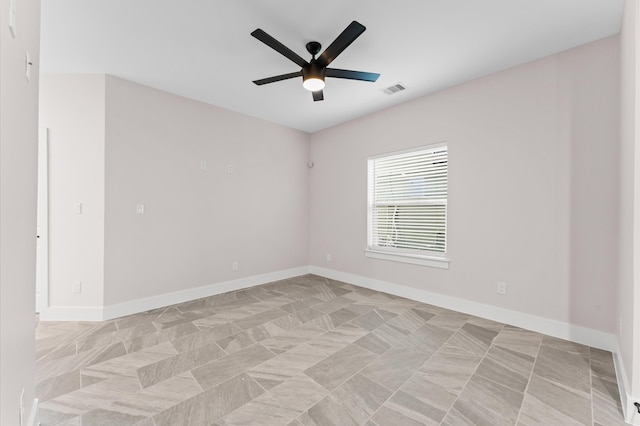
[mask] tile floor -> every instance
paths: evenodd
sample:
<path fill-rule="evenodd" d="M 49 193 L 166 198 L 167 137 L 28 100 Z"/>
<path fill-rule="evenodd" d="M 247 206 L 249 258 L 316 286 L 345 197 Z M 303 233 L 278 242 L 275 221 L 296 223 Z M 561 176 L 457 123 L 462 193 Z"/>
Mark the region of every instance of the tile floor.
<path fill-rule="evenodd" d="M 181 425 L 494 425 L 623 425 L 611 353 L 480 318 L 314 276 L 308 275 L 99 323 L 75 322 L 40 322 L 36 332 L 36 377 L 42 425 L 176 426 Z"/>

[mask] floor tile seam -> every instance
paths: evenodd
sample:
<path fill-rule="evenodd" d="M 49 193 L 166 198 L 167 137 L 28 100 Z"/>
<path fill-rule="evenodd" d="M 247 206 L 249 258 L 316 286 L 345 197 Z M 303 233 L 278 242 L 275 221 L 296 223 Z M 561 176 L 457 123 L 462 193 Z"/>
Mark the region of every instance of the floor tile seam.
<path fill-rule="evenodd" d="M 77 354 L 81 354 L 79 353 L 99 349 L 97 348 L 102 348 L 120 343 L 124 345 L 127 354 L 129 354 L 129 348 L 127 348 L 127 342 L 130 342 L 136 339 L 144 337 L 154 333 L 144 333 L 146 334 L 141 334 L 137 336 L 132 337 L 126 336 L 111 340 L 109 343 L 98 345 L 87 349 L 81 352 L 79 347 L 81 342 L 79 341 L 76 342 L 77 348 Z M 138 350 L 146 349 L 147 348 L 142 348 Z M 135 350 L 130 353 L 136 352 Z"/>
<path fill-rule="evenodd" d="M 67 343 L 56 347 L 51 350 L 48 351 L 43 355 L 39 358 L 35 360 L 35 364 L 39 363 L 40 362 L 48 356 L 59 349 L 63 348 L 63 347 L 68 345 L 71 343 Z M 75 353 L 76 356 L 78 354 L 77 350 L 77 346 L 76 348 Z M 53 359 L 49 361 L 55 361 L 55 359 Z M 60 357 L 62 358 L 57 358 L 60 359 L 65 357 Z"/>
<path fill-rule="evenodd" d="M 401 391 L 406 392 L 402 390 L 403 386 L 411 380 L 416 374 L 420 373 L 420 369 L 438 352 L 436 351 L 425 360 L 422 365 L 415 370 L 408 379 L 403 382 L 395 391 L 382 384 L 370 377 L 363 374 L 367 379 L 377 384 L 390 392 L 391 392 L 390 396 L 371 414 L 367 420 L 370 421 L 374 416 L 382 407 L 385 403 L 391 400 L 397 393 Z M 426 402 L 419 398 L 407 393 L 409 395 L 421 401 L 422 402 Z M 447 410 L 444 415 L 441 423 L 447 415 L 449 410 Z M 453 402 L 450 408 L 453 407 Z M 430 405 L 432 404 L 426 403 Z"/>
<path fill-rule="evenodd" d="M 617 382 L 615 371 L 615 367 L 613 367 L 613 371 L 609 374 L 598 374 L 593 368 L 593 366 L 591 366 L 590 371 L 591 375 L 601 380 L 613 383 L 613 382 Z"/>
<path fill-rule="evenodd" d="M 388 352 L 395 348 L 393 346 L 397 346 L 404 342 L 408 343 L 413 347 L 421 351 L 421 349 L 417 348 L 410 342 L 408 340 L 413 334 L 419 330 L 422 326 L 420 327 L 401 338 L 395 345 L 390 345 L 390 347 L 380 354 L 379 353 L 379 357 L 383 356 Z M 452 338 L 455 332 L 429 357 L 430 358 L 437 352 Z M 364 337 L 373 332 L 384 325 L 388 324 L 389 321 L 387 321 L 378 327 L 373 330 L 369 331 Z M 394 317 L 395 318 L 398 316 Z"/>
<path fill-rule="evenodd" d="M 410 377 L 401 384 L 398 388 L 399 389 L 403 386 L 412 378 L 417 374 L 418 374 L 428 361 L 432 359 L 438 351 L 435 351 L 429 355 L 421 365 L 414 370 Z M 425 353 L 425 352 L 418 348 L 415 348 L 419 351 Z M 406 337 L 408 338 L 410 335 Z M 412 342 L 407 342 L 410 343 Z"/>
<path fill-rule="evenodd" d="M 461 328 L 462 326 L 459 327 L 459 328 L 452 332 L 452 333 L 438 348 L 431 356 L 429 359 L 430 359 L 434 356 L 439 353 L 441 353 L 442 349 L 446 346 L 449 341 L 453 339 L 456 334 Z M 443 328 L 438 326 L 432 324 L 432 326 L 440 328 Z M 407 336 L 407 339 L 412 334 L 414 333 L 412 333 Z M 419 368 L 423 368 L 421 367 L 424 366 L 424 362 L 423 365 Z M 446 330 L 450 330 L 448 329 L 443 329 Z M 483 360 L 481 359 L 480 363 Z M 427 362 L 426 360 L 425 363 Z"/>
<path fill-rule="evenodd" d="M 178 339 L 174 339 L 164 343 L 170 344 L 172 348 L 176 351 L 176 355 L 178 355 L 198 350 L 205 346 L 212 345 L 217 346 L 221 350 L 224 355 L 215 359 L 219 359 L 230 354 L 226 351 L 218 344 L 216 340 L 205 340 L 205 343 L 190 349 L 183 351 L 179 350 L 174 343 Z M 179 337 L 181 338 L 189 335 L 181 336 Z M 252 344 L 259 343 L 260 342 L 255 342 Z M 199 333 L 195 332 L 191 334 Z M 216 360 L 211 360 L 214 361 Z"/>
<path fill-rule="evenodd" d="M 146 389 L 142 383 L 142 382 L 138 373 L 138 369 L 136 369 L 136 372 L 135 377 L 140 387 L 140 391 L 144 391 Z"/>
<path fill-rule="evenodd" d="M 278 408 L 284 408 L 278 406 L 274 404 L 270 404 L 262 401 L 255 401 L 268 394 L 274 395 L 273 389 L 280 385 L 277 385 L 273 388 L 269 390 L 265 389 L 257 380 L 247 373 L 250 378 L 264 390 L 264 393 L 253 399 L 244 404 L 243 406 L 248 404 L 252 402 L 263 403 L 270 406 Z M 284 407 L 285 409 L 296 412 L 297 414 L 294 418 L 289 420 L 289 422 L 299 417 L 320 402 L 330 395 L 333 391 L 329 391 L 321 385 L 320 386 L 327 391 L 326 393 L 320 400 L 310 404 L 303 410 L 299 410 L 294 408 Z M 241 406 L 229 413 L 222 417 L 222 419 L 230 415 L 234 412 L 243 407 Z M 313 379 L 309 378 L 316 383 Z M 286 379 L 285 382 L 281 382 L 286 384 Z"/>
<path fill-rule="evenodd" d="M 477 375 L 495 384 L 502 386 L 519 393 L 525 395 L 528 388 L 529 383 L 532 376 L 535 368 L 535 364 L 537 360 L 537 354 L 534 358 L 534 362 L 529 373 L 529 378 L 524 392 L 513 388 L 503 383 L 500 383 L 489 377 L 478 372 Z M 509 349 L 507 348 L 503 348 L 493 342 L 483 357 L 478 367 L 486 360 L 491 360 L 495 362 L 499 362 L 488 355 L 493 347 L 504 349 Z M 509 368 L 505 366 L 504 368 L 510 371 L 514 371 Z"/>
<path fill-rule="evenodd" d="M 390 393 L 389 397 L 384 400 L 380 405 L 367 419 L 367 421 L 371 421 L 371 419 L 380 408 L 396 394 L 399 390 L 394 391 L 390 389 L 386 386 L 371 378 L 363 373 L 361 373 L 364 368 L 366 368 L 366 365 L 359 370 L 345 381 L 341 383 L 332 390 L 328 392 L 326 396 L 322 399 L 314 404 L 305 411 L 301 413 L 301 415 L 328 397 L 330 398 L 333 393 L 339 388 L 353 378 L 358 374 L 362 374 L 366 379 L 371 381 L 376 384 L 388 391 Z M 347 413 L 351 419 L 358 423 L 348 412 Z"/>
<path fill-rule="evenodd" d="M 48 376 L 50 375 L 44 375 L 43 377 L 39 377 L 36 374 L 35 381 L 35 388 L 46 381 L 50 381 L 60 377 L 66 375 L 76 372 L 81 375 L 81 371 L 90 366 L 86 365 L 76 366 L 74 363 L 74 368 L 56 375 Z M 39 401 L 42 402 L 44 401 Z"/>
<path fill-rule="evenodd" d="M 214 344 L 221 350 L 224 355 L 219 358 L 216 359 L 219 359 L 223 357 L 231 354 L 229 353 L 222 348 L 216 341 L 213 341 L 212 344 Z M 207 345 L 202 345 L 205 346 Z M 257 343 L 259 343 L 258 341 Z"/>
<path fill-rule="evenodd" d="M 261 345 L 276 357 L 280 355 L 272 350 L 272 349 L 265 345 Z M 242 349 L 246 349 L 252 346 L 262 343 L 258 342 L 245 348 Z M 282 353 L 290 352 L 289 351 L 291 350 L 295 348 L 295 347 L 283 352 Z M 264 363 L 270 360 L 266 360 L 261 363 L 257 365 L 260 365 Z M 254 368 L 256 367 L 251 367 Z"/>
<path fill-rule="evenodd" d="M 354 373 L 346 379 L 342 381 L 332 389 L 331 391 L 304 372 L 313 367 L 319 363 L 322 362 L 332 355 L 327 356 L 317 363 L 303 371 L 302 372 L 305 376 L 312 380 L 323 388 L 327 390 L 328 394 L 326 395 L 329 396 L 337 389 L 359 374 L 369 365 L 377 360 L 381 355 L 378 355 L 364 348 L 357 347 L 371 354 L 376 356 L 376 357 L 364 365 Z M 392 392 L 392 390 L 374 380 L 368 376 L 362 373 L 363 376 L 377 384 Z M 349 346 L 348 344 L 345 348 Z M 311 405 L 314 406 L 315 404 Z"/>
<path fill-rule="evenodd" d="M 464 385 L 447 411 L 440 424 L 442 424 L 449 415 L 462 394 L 465 391 L 471 380 L 476 374 L 479 367 L 482 363 L 486 357 L 489 350 L 488 348 L 474 369 L 472 373 L 466 381 Z M 441 348 L 445 346 L 446 342 L 441 346 Z M 452 339 L 455 334 L 455 332 L 451 337 Z"/>
<path fill-rule="evenodd" d="M 529 389 L 535 369 L 537 363 L 539 358 L 538 358 L 542 343 L 542 339 L 540 339 L 534 360 L 533 366 L 532 366 L 527 383 L 525 387 L 524 395 L 522 403 L 518 412 L 518 415 L 516 419 L 516 424 L 519 424 L 520 419 L 524 405 L 524 400 L 528 394 Z"/>
<path fill-rule="evenodd" d="M 478 376 L 482 378 L 487 381 L 492 383 L 498 386 L 506 388 L 514 392 L 516 392 L 523 395 L 524 398 L 525 392 L 517 389 L 514 389 L 511 387 L 502 383 L 500 383 L 482 374 L 476 372 L 476 373 L 473 374 Z"/>
<path fill-rule="evenodd" d="M 349 324 L 353 326 L 358 327 L 368 332 L 372 332 L 382 326 L 388 323 L 388 321 L 384 321 L 383 323 L 376 327 L 372 330 L 367 330 L 357 324 L 353 324 L 351 323 L 355 321 L 374 311 L 378 307 L 373 307 L 373 309 L 371 310 L 361 314 L 342 324 L 342 325 L 347 324 Z M 324 315 L 329 316 L 329 313 Z M 367 305 L 370 306 L 372 305 Z"/>
<path fill-rule="evenodd" d="M 394 391 L 385 386 L 386 385 L 381 384 L 375 380 L 363 374 L 367 379 L 377 384 L 390 392 L 390 394 L 388 398 L 384 400 L 376 410 L 368 417 L 367 421 L 371 421 L 373 422 L 372 418 L 378 413 L 387 402 L 390 402 L 397 393 L 400 392 L 402 387 L 406 382 L 405 382 Z M 446 414 L 445 412 L 445 416 L 446 418 Z"/>
<path fill-rule="evenodd" d="M 140 389 L 136 392 L 133 393 L 129 396 L 136 396 L 143 392 L 147 392 L 149 389 L 162 383 L 163 382 L 159 382 L 152 385 L 144 387 L 140 384 Z M 161 411 L 156 411 L 151 415 L 145 417 L 152 417 L 158 414 L 167 409 L 169 409 L 185 401 L 191 397 L 187 398 L 187 399 L 177 402 L 171 406 L 165 409 L 161 409 Z M 192 397 L 200 394 L 204 392 L 204 390 L 200 384 L 192 376 L 193 380 L 200 389 L 200 391 L 192 396 Z M 113 406 L 117 403 L 122 402 L 127 400 L 117 399 L 110 402 L 108 406 Z M 134 410 L 138 407 L 132 407 Z M 161 397 L 165 397 L 164 393 Z M 172 376 L 172 378 L 178 376 Z M 140 383 L 139 379 L 138 381 L 139 385 Z"/>
<path fill-rule="evenodd" d="M 249 378 L 251 380 L 261 388 L 264 389 L 256 380 L 244 371 L 243 371 L 238 374 L 231 377 L 206 389 L 196 380 L 202 391 L 198 393 L 191 396 L 190 397 L 156 413 L 151 416 L 155 425 L 155 421 L 153 418 L 163 413 L 172 409 L 181 404 L 184 404 L 188 401 L 190 401 L 208 392 L 217 387 L 219 387 L 224 384 L 231 380 L 235 379 L 245 373 Z M 232 411 L 220 417 L 213 422 L 216 422 L 225 417 L 232 412 L 244 406 L 255 399 L 255 398 L 246 402 Z"/>
<path fill-rule="evenodd" d="M 288 312 L 279 308 L 275 308 L 280 310 L 285 314 L 269 320 L 249 328 L 242 328 L 236 324 L 238 323 L 236 322 L 240 322 L 252 317 L 252 316 L 259 315 L 263 312 L 252 314 L 246 317 L 231 321 L 231 324 L 235 325 L 237 327 L 242 331 L 240 332 L 245 332 L 252 329 L 270 322 L 284 317 L 287 316 L 295 314 L 295 311 L 291 313 Z M 264 312 L 269 312 L 267 311 L 269 310 L 265 311 Z"/>
<path fill-rule="evenodd" d="M 74 338 L 69 340 L 66 339 L 61 342 L 63 343 L 56 343 L 56 345 L 50 348 L 46 349 L 46 350 L 45 354 L 40 357 L 37 361 L 38 361 L 43 358 L 64 347 L 71 344 L 75 343 L 75 342 Z"/>
<path fill-rule="evenodd" d="M 263 323 L 251 328 L 247 329 L 242 329 L 238 332 L 220 339 L 213 341 L 220 346 L 222 350 L 222 347 L 218 343 L 218 341 L 234 337 L 239 335 L 245 333 L 250 337 L 253 342 L 253 344 L 258 343 L 269 338 L 275 337 L 279 336 L 287 331 L 289 329 L 282 329 L 281 327 L 275 326 L 282 330 L 281 332 L 274 335 L 270 335 L 261 340 L 256 340 L 253 336 L 248 334 L 248 332 L 266 324 L 271 323 L 277 319 L 284 318 L 280 317 L 273 320 Z M 232 321 L 231 325 L 232 324 L 236 325 Z M 288 316 L 293 314 L 289 314 Z"/>
<path fill-rule="evenodd" d="M 250 374 L 249 375 L 249 371 L 245 370 L 243 373 L 247 374 L 262 390 L 263 388 L 264 394 L 268 392 L 269 392 L 263 385 Z M 232 413 L 233 411 L 232 412 L 227 414 L 227 415 Z M 200 386 L 201 388 L 203 387 L 201 386 Z"/>
<path fill-rule="evenodd" d="M 540 375 L 535 373 L 535 368 L 534 370 L 534 375 L 538 377 L 539 379 L 549 383 L 550 384 L 560 388 L 566 391 L 574 394 L 585 399 L 589 399 L 591 390 L 585 391 L 574 387 L 561 381 L 558 381 L 554 379 Z"/>
<path fill-rule="evenodd" d="M 112 342 L 106 345 L 100 346 L 81 352 L 83 354 L 86 352 L 95 352 L 92 356 L 77 363 L 73 363 L 73 367 L 71 370 L 65 371 L 60 374 L 53 376 L 44 375 L 38 383 L 40 383 L 46 380 L 50 380 L 56 377 L 71 373 L 78 370 L 82 375 L 82 370 L 86 370 L 88 368 L 101 363 L 114 360 L 130 354 L 126 344 L 122 341 Z M 119 344 L 121 344 L 125 351 L 125 355 L 122 355 L 97 362 L 94 356 L 98 356 L 105 352 L 103 351 L 110 347 L 114 347 Z M 76 353 L 74 356 L 80 355 L 80 353 Z M 36 377 L 37 380 L 40 377 Z"/>
<path fill-rule="evenodd" d="M 84 415 L 91 412 L 99 409 L 108 410 L 113 409 L 113 404 L 120 401 L 119 399 L 112 400 L 106 399 L 108 400 L 103 400 L 97 403 L 93 403 L 87 406 L 89 408 L 79 408 L 71 407 L 76 411 L 81 412 L 73 418 L 68 420 L 72 420 L 76 418 L 80 418 Z M 73 392 L 73 391 L 65 394 L 59 396 L 65 396 Z M 118 410 L 110 410 L 113 411 L 120 411 Z"/>
<path fill-rule="evenodd" d="M 592 386 L 592 391 L 594 399 L 595 398 L 599 398 L 611 401 L 619 405 L 621 405 L 619 394 L 618 393 L 617 398 L 607 393 L 604 393 L 593 387 Z M 617 384 L 617 383 L 609 381 L 608 382 L 613 385 L 618 389 Z"/>
<path fill-rule="evenodd" d="M 503 387 L 520 394 L 525 395 L 525 391 L 519 390 L 520 389 L 515 389 L 507 384 L 501 383 L 479 372 L 474 373 L 474 375 L 476 375 L 492 383 L 501 387 Z M 528 386 L 528 381 L 527 384 Z M 525 389 L 526 391 L 526 386 Z"/>
<path fill-rule="evenodd" d="M 574 342 L 568 341 L 571 343 L 582 346 L 588 349 L 586 354 L 579 351 L 571 351 L 573 350 L 562 348 L 564 347 L 555 346 L 552 344 L 547 343 L 543 343 L 545 335 L 543 335 L 543 341 L 541 341 L 541 347 L 543 347 L 571 355 L 589 359 L 590 358 L 589 351 L 590 346 L 582 345 Z"/>
<path fill-rule="evenodd" d="M 224 357 L 233 355 L 237 353 L 237 352 L 232 353 L 228 354 L 222 349 L 221 349 L 226 355 L 217 358 L 205 363 L 189 369 L 187 371 L 193 375 L 195 380 L 195 376 L 192 371 L 203 367 L 215 362 L 221 361 Z M 243 350 L 249 349 L 253 346 L 260 344 L 259 342 L 248 346 L 242 349 Z M 267 347 L 263 345 L 261 346 L 266 349 L 276 356 L 278 355 L 276 354 Z M 196 378 L 196 382 L 202 386 Z M 219 384 L 217 384 L 211 387 L 219 386 Z M 220 382 L 223 383 L 227 381 L 227 380 Z M 207 389 L 202 388 L 206 391 Z M 258 364 L 259 365 L 262 363 Z M 245 372 L 247 371 L 242 371 Z M 237 376 L 232 376 L 235 377 Z M 212 388 L 207 388 L 210 389 Z"/>

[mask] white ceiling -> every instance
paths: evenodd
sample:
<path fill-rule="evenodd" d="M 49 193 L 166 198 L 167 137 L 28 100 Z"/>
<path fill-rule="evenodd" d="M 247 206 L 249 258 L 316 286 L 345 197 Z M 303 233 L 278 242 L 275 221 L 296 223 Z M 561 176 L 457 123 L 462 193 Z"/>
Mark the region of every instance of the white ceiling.
<path fill-rule="evenodd" d="M 45 73 L 105 73 L 297 129 L 312 132 L 503 69 L 618 33 L 620 29 L 623 0 L 328 0 L 321 1 L 298 0 L 42 0 L 41 70 Z M 366 26 L 367 30 L 332 63 L 331 67 L 381 73 L 381 77 L 374 83 L 328 78 L 323 102 L 314 102 L 298 78 L 260 86 L 253 85 L 252 80 L 297 71 L 298 66 L 250 35 L 257 28 L 261 28 L 307 60 L 306 43 L 313 40 L 321 42 L 324 50 L 353 19 Z M 399 82 L 409 89 L 390 97 L 379 90 Z"/>

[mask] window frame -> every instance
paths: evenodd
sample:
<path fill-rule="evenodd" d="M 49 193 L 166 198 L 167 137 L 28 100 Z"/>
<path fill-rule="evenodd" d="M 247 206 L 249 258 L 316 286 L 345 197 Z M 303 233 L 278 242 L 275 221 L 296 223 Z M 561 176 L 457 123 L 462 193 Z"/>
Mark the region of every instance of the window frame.
<path fill-rule="evenodd" d="M 429 144 L 398 151 L 390 152 L 368 157 L 367 162 L 367 245 L 365 251 L 365 256 L 370 258 L 414 264 L 445 269 L 449 269 L 448 246 L 448 197 L 449 175 L 449 153 L 447 141 Z M 419 153 L 423 151 L 436 151 L 444 147 L 447 149 L 447 196 L 444 202 L 445 209 L 444 220 L 444 233 L 445 237 L 444 252 L 413 249 L 405 249 L 393 247 L 386 248 L 373 245 L 373 233 L 374 195 L 374 178 L 372 175 L 374 168 L 375 160 L 406 154 L 414 153 Z M 444 203 L 432 203 L 435 205 L 440 205 Z"/>

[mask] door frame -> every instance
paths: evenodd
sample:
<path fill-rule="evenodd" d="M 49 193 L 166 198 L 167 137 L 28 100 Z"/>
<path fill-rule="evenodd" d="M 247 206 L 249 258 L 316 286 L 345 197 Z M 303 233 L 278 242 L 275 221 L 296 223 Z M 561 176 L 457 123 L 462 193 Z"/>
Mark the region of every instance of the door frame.
<path fill-rule="evenodd" d="M 36 235 L 37 239 L 36 260 L 36 294 L 35 307 L 37 313 L 41 313 L 49 307 L 49 249 L 48 238 L 49 236 L 48 227 L 48 151 L 49 129 L 41 127 L 38 134 L 38 162 L 37 207 L 37 224 Z"/>

